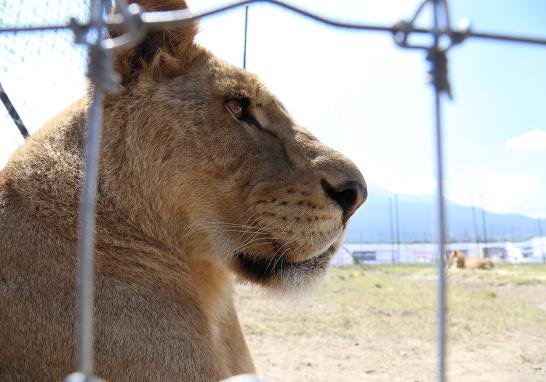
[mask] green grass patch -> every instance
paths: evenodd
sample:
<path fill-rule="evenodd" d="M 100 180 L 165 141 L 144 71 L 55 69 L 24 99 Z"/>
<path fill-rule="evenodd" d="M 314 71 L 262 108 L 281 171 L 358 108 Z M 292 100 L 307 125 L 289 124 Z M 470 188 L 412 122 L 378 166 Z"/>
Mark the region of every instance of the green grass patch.
<path fill-rule="evenodd" d="M 243 318 L 248 310 L 247 318 L 242 319 L 245 329 L 255 333 L 266 332 L 278 335 L 312 336 L 317 334 L 347 338 L 381 336 L 432 341 L 436 334 L 436 271 L 433 266 L 413 265 L 389 265 L 364 268 L 359 267 L 333 268 L 318 292 L 302 298 L 284 297 L 280 299 L 258 296 L 253 292 L 245 289 L 241 291 L 239 309 Z M 465 340 L 478 336 L 494 336 L 500 333 L 513 332 L 540 333 L 546 335 L 546 311 L 540 307 L 546 293 L 546 265 L 507 265 L 497 267 L 492 270 L 450 270 L 447 275 L 448 282 L 449 334 L 451 340 Z"/>

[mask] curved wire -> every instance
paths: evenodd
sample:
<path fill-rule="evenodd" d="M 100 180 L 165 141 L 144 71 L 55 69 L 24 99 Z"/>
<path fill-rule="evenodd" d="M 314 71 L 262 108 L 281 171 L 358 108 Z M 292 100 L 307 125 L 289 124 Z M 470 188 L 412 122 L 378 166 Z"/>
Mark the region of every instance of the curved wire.
<path fill-rule="evenodd" d="M 156 12 L 144 12 L 140 14 L 144 24 L 154 28 L 175 26 L 205 18 L 230 10 L 256 3 L 268 3 L 324 24 L 334 27 L 355 30 L 384 32 L 395 33 L 401 30 L 396 26 L 377 25 L 339 21 L 322 16 L 279 0 L 241 0 L 229 4 L 192 14 L 187 10 L 180 10 Z M 485 32 L 467 31 L 464 36 L 469 37 L 509 42 L 524 43 L 546 45 L 546 38 Z M 29 32 L 69 29 L 74 29 L 74 25 L 66 24 L 55 24 L 53 25 L 41 25 L 17 27 L 12 26 L 0 28 L 0 33 Z M 111 15 L 106 22 L 107 27 L 122 28 L 124 23 L 123 15 Z M 433 34 L 435 30 L 414 27 L 408 32 L 422 34 Z M 440 35 L 449 36 L 462 33 L 461 31 L 446 29 L 437 31 Z M 77 28 L 85 30 L 91 28 L 90 23 L 80 23 Z"/>

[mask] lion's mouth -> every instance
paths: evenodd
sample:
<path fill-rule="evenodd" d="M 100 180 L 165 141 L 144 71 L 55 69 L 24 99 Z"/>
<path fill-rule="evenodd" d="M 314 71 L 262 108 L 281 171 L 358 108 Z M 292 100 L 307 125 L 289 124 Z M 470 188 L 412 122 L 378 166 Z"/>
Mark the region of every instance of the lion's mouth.
<path fill-rule="evenodd" d="M 238 269 L 248 278 L 256 282 L 266 282 L 279 276 L 296 274 L 302 277 L 308 276 L 312 274 L 319 273 L 327 268 L 332 253 L 337 249 L 334 243 L 327 250 L 309 259 L 299 262 L 293 262 L 283 258 L 272 259 L 255 256 L 242 252 L 237 252 L 235 255 L 238 265 Z"/>

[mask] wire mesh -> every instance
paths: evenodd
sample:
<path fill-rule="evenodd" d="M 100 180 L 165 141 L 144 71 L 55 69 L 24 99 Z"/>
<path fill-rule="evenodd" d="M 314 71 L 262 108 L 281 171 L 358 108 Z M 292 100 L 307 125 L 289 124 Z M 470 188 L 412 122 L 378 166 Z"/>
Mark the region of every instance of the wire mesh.
<path fill-rule="evenodd" d="M 27 129 L 31 132 L 35 131 L 57 112 L 62 110 L 72 101 L 85 93 L 87 84 L 85 76 L 87 61 L 85 47 L 74 44 L 74 34 L 69 30 L 51 30 L 43 32 L 12 32 L 0 33 L 0 83 L 9 97 Z M 56 23 L 67 23 L 71 16 L 82 21 L 87 19 L 89 11 L 87 2 L 65 2 L 61 0 L 50 0 L 42 2 L 33 2 L 31 6 L 27 3 L 14 0 L 1 0 L 0 5 L 0 25 L 38 25 Z M 6 127 L 2 131 L 2 140 L 17 146 L 23 142 L 21 135 L 13 128 L 14 124 L 6 109 L 0 106 L 0 124 Z M 53 91 L 60 82 L 73 84 L 68 90 L 62 93 Z M 8 158 L 0 157 L 0 164 Z"/>

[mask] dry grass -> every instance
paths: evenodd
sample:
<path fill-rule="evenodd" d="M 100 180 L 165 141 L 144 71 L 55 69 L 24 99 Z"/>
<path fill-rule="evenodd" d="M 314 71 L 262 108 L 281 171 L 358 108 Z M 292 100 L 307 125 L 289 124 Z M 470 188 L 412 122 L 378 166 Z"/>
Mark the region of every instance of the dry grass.
<path fill-rule="evenodd" d="M 376 380 L 425 381 L 432 380 L 434 375 L 435 323 L 435 270 L 428 266 L 382 266 L 367 269 L 353 268 L 333 269 L 318 292 L 305 298 L 268 298 L 246 288 L 241 288 L 238 302 L 242 324 L 261 373 L 277 381 L 315 380 L 329 380 L 334 376 L 340 380 Z M 454 270 L 449 272 L 449 304 L 450 374 L 454 381 L 508 381 L 513 380 L 538 381 L 546 380 L 546 265 L 522 266 L 501 266 L 489 271 L 477 270 Z"/>

